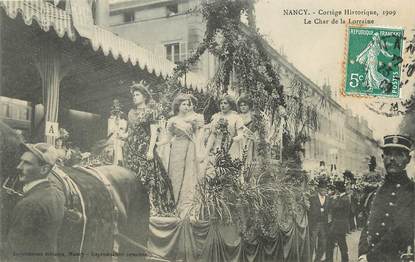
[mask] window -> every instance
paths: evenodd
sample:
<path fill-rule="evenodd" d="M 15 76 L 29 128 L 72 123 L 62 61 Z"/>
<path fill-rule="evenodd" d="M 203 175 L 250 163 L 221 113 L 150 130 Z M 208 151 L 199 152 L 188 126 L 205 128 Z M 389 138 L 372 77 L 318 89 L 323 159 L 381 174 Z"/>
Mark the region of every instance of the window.
<path fill-rule="evenodd" d="M 129 11 L 127 13 L 126 11 L 123 15 L 124 21 L 126 23 L 131 23 L 135 21 L 135 12 L 133 11 Z"/>
<path fill-rule="evenodd" d="M 180 61 L 184 61 L 186 58 L 186 43 L 172 43 L 170 44 L 166 44 L 165 46 L 166 58 L 171 61 L 175 63 L 179 62 Z"/>
<path fill-rule="evenodd" d="M 167 16 L 169 16 L 178 14 L 178 4 L 176 3 L 177 4 L 173 4 L 167 5 Z"/>

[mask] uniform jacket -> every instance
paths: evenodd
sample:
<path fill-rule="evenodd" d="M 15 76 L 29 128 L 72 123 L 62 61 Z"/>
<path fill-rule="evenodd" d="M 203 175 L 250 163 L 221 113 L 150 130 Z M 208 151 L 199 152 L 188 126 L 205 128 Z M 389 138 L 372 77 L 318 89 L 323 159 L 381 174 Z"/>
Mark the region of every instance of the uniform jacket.
<path fill-rule="evenodd" d="M 308 214 L 309 220 L 310 230 L 313 230 L 317 224 L 318 222 L 326 224 L 328 223 L 328 217 L 327 206 L 329 202 L 330 201 L 328 196 L 325 197 L 325 201 L 324 205 L 321 205 L 318 193 L 317 193 L 310 197 L 310 208 Z"/>
<path fill-rule="evenodd" d="M 24 197 L 16 204 L 12 214 L 13 218 L 8 235 L 8 243 L 11 261 L 57 261 L 57 256 L 51 256 L 46 253 L 57 253 L 57 238 L 59 229 L 60 229 L 64 214 L 64 206 L 65 200 L 63 192 L 58 189 L 47 180 L 36 185 L 26 193 Z"/>
<path fill-rule="evenodd" d="M 367 223 L 362 232 L 359 243 L 359 256 L 366 254 L 369 262 L 395 261 L 399 261 L 400 256 L 400 252 L 405 252 L 410 244 L 413 251 L 414 231 L 414 213 L 415 205 L 414 182 L 409 179 L 405 173 L 400 175 L 386 176 L 384 184 L 377 190 L 373 200 Z"/>
<path fill-rule="evenodd" d="M 332 197 L 330 202 L 328 206 L 329 214 L 331 222 L 329 222 L 329 232 L 335 234 L 346 234 L 349 230 L 349 218 L 351 206 L 350 199 L 349 195 L 343 194 L 336 198 Z"/>

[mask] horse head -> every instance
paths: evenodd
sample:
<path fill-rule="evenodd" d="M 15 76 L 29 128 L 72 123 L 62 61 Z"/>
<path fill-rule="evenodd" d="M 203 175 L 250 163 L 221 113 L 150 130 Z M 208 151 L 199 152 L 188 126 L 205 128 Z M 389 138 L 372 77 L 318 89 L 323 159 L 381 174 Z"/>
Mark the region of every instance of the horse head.
<path fill-rule="evenodd" d="M 1 121 L 0 122 L 0 218 L 1 228 L 6 229 L 10 219 L 11 210 L 15 204 L 18 196 L 3 188 L 4 183 L 8 178 L 16 189 L 22 186 L 18 184 L 17 177 L 17 167 L 21 153 L 21 143 L 23 142 L 20 136 L 11 128 Z M 0 248 L 2 249 L 6 240 L 7 230 L 1 230 Z"/>
<path fill-rule="evenodd" d="M 20 146 L 23 142 L 21 137 L 11 128 L 1 121 L 0 122 L 0 169 L 1 173 L 0 174 L 0 178 L 3 182 L 5 178 L 16 175 L 17 171 L 16 168 L 19 162 L 19 158 L 22 152 Z"/>

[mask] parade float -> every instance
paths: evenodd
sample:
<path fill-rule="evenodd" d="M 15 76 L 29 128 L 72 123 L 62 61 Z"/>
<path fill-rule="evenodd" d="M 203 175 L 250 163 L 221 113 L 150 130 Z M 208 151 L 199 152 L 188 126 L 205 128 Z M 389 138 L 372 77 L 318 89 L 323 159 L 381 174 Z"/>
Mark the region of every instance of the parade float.
<path fill-rule="evenodd" d="M 317 109 L 322 104 L 311 100 L 305 87 L 294 80 L 285 87 L 279 81 L 279 69 L 272 64 L 262 44 L 263 39 L 256 30 L 251 1 L 222 1 L 202 4 L 201 10 L 207 25 L 204 40 L 191 57 L 177 66 L 173 75 L 166 83 L 150 87 L 153 97 L 160 106 L 160 111 L 166 120 L 170 117 L 172 98 L 181 93 L 191 94 L 197 98 L 194 112 L 203 113 L 206 123 L 210 122 L 213 114 L 217 112 L 218 98 L 225 94 L 235 97 L 248 96 L 252 104 L 253 118 L 257 140 L 257 155 L 254 160 L 248 160 L 246 147 L 240 159 L 233 159 L 229 151 L 231 146 L 226 133 L 226 124 L 215 126 L 216 132 L 223 132 L 221 148 L 214 153 L 213 167 L 198 183 L 190 215 L 183 218 L 176 216 L 150 216 L 149 235 L 147 250 L 153 259 L 176 261 L 311 261 L 307 214 L 309 190 L 308 177 L 302 169 L 303 145 L 308 139 L 309 132 L 318 128 Z M 206 51 L 219 57 L 220 64 L 215 76 L 202 93 L 182 86 L 179 82 Z M 242 16 L 247 16 L 248 25 L 241 24 Z"/>
<path fill-rule="evenodd" d="M 310 132 L 318 127 L 316 110 L 318 105 L 309 99 L 306 88 L 295 80 L 283 86 L 279 79 L 280 69 L 272 64 L 263 46 L 263 40 L 256 30 L 252 1 L 215 1 L 203 4 L 200 10 L 206 21 L 205 39 L 190 58 L 177 66 L 172 76 L 168 77 L 166 82 L 153 81 L 151 91 L 166 118 L 170 117 L 172 97 L 179 93 L 191 93 L 199 100 L 194 111 L 202 113 L 207 123 L 217 110 L 216 105 L 219 97 L 227 93 L 237 97 L 243 95 L 248 96 L 252 102 L 253 116 L 258 137 L 257 156 L 254 161 L 247 161 L 247 156 L 234 160 L 229 155 L 229 146 L 224 142 L 220 150 L 215 152 L 213 174 L 205 176 L 199 183 L 192 208 L 197 215 L 181 219 L 175 216 L 150 217 L 148 243 L 138 243 L 122 235 L 114 243 L 112 250 L 116 254 L 120 242 L 128 242 L 137 255 L 145 249 L 149 258 L 179 261 L 311 261 L 307 215 L 308 201 L 307 177 L 301 166 L 304 145 Z M 74 57 L 73 61 L 81 60 L 84 71 L 75 71 L 67 81 L 63 81 L 64 95 L 76 91 L 83 95 L 74 104 L 83 102 L 83 109 L 101 107 L 103 103 L 94 103 L 95 95 L 103 90 L 99 81 L 84 86 L 96 88 L 87 92 L 83 89 L 70 89 L 76 87 L 75 79 L 87 80 L 82 75 L 92 71 L 93 66 L 75 53 L 78 47 L 92 58 L 104 60 L 112 65 L 111 69 L 120 68 L 128 72 L 123 75 L 128 81 L 136 80 L 138 74 L 149 78 L 148 65 L 131 54 L 144 52 L 136 46 L 121 40 L 101 29 L 93 27 L 95 35 L 89 39 L 87 35 L 88 31 L 79 32 L 83 38 L 73 44 L 65 42 L 55 46 L 57 56 L 64 54 Z M 86 157 L 79 165 L 87 167 L 121 163 L 119 153 L 122 142 L 119 137 L 125 126 L 118 101 L 114 106 L 108 121 L 107 138 L 97 145 L 97 153 Z M 216 75 L 202 92 L 188 87 L 192 75 L 188 72 L 204 52 L 210 52 L 219 58 L 220 64 Z M 57 122 L 59 96 L 47 91 L 48 96 L 43 98 L 52 104 L 46 107 L 46 122 Z M 65 19 L 64 29 L 60 35 L 67 34 L 71 40 L 80 38 L 74 33 L 74 26 L 68 22 L 72 19 L 67 13 L 60 10 Z M 58 92 L 60 83 L 46 80 L 55 79 L 56 72 L 47 71 L 42 88 Z M 161 61 L 154 71 L 163 78 L 172 65 Z M 14 19 L 16 13 L 22 13 L 22 8 L 1 2 L 6 11 L 14 11 Z M 118 48 L 126 44 L 128 52 L 120 48 L 118 53 L 110 52 L 110 44 L 119 43 Z M 18 29 L 29 31 L 28 35 L 39 33 L 31 27 L 26 27 L 20 22 Z M 51 53 L 42 52 L 45 67 L 49 65 Z M 92 76 L 99 78 L 107 73 L 105 66 L 99 75 L 95 72 Z M 108 104 L 109 100 L 108 92 L 104 92 L 107 96 L 96 96 Z M 118 84 L 114 81 L 105 85 L 105 90 L 113 90 L 112 85 Z M 120 88 L 111 92 L 113 96 L 126 91 Z M 241 23 L 242 16 L 247 16 L 248 26 Z M 52 43 L 56 40 L 51 33 L 46 40 Z M 103 58 L 111 53 L 115 59 L 108 61 Z M 149 61 L 160 61 L 145 53 Z M 132 61 L 128 68 L 124 68 L 125 61 Z M 110 70 L 115 80 L 118 71 Z M 14 20 L 7 18 L 8 23 L 15 26 Z M 67 51 L 58 50 L 62 45 Z M 138 73 L 134 66 L 140 66 Z M 103 53 L 95 53 L 99 48 Z"/>

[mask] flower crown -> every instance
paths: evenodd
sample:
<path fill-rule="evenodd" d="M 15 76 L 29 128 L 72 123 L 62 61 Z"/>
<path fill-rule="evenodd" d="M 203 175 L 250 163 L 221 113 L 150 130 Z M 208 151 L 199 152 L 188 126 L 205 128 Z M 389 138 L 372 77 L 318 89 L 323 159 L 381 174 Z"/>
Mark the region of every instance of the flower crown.
<path fill-rule="evenodd" d="M 137 83 L 134 81 L 132 83 L 129 88 L 130 88 L 130 93 L 132 94 L 137 90 L 144 93 L 150 97 L 151 97 L 151 94 L 149 90 L 149 85 L 143 80 L 141 80 L 141 81 Z"/>

